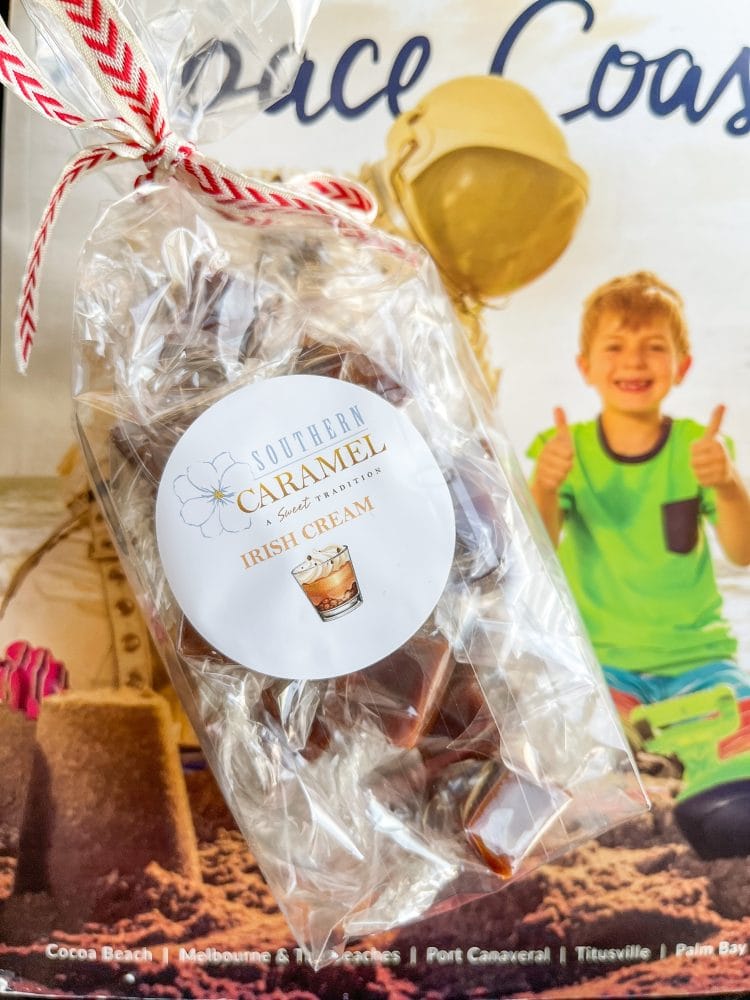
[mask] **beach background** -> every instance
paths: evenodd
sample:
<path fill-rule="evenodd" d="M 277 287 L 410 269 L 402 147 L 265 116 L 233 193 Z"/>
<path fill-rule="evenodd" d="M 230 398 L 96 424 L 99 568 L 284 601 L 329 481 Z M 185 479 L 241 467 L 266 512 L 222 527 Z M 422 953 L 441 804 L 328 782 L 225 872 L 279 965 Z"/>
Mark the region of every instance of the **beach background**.
<path fill-rule="evenodd" d="M 682 836 L 672 816 L 679 780 L 662 772 L 644 776 L 655 809 L 493 897 L 356 948 L 399 951 L 398 966 L 356 961 L 315 974 L 295 958 L 287 930 L 199 755 L 184 755 L 169 779 L 187 803 L 180 822 L 195 855 L 182 872 L 154 859 L 124 874 L 115 848 L 110 869 L 90 877 L 85 913 L 66 910 L 49 890 L 18 881 L 29 796 L 42 803 L 31 765 L 38 725 L 0 714 L 0 759 L 8 762 L 1 794 L 8 805 L 0 832 L 0 981 L 30 993 L 177 997 L 382 998 L 686 996 L 743 990 L 750 978 L 750 960 L 729 948 L 750 942 L 750 885 L 746 859 L 701 860 Z M 411 3 L 325 0 L 308 42 L 315 65 L 306 107 L 321 108 L 329 99 L 332 70 L 349 44 L 366 37 L 377 43 L 352 63 L 345 94 L 352 107 L 383 88 L 400 47 L 418 35 L 429 41 L 429 58 L 421 75 L 399 99 L 404 110 L 445 79 L 489 72 L 501 41 L 520 16 L 536 11 L 512 46 L 505 74 L 533 91 L 563 130 L 572 157 L 589 174 L 590 197 L 580 225 L 563 257 L 539 279 L 483 312 L 494 362 L 502 371 L 497 416 L 520 455 L 561 405 L 572 421 L 593 416 L 597 399 L 579 378 L 574 362 L 581 301 L 592 288 L 616 274 L 651 268 L 684 294 L 694 349 L 694 369 L 670 402 L 671 415 L 706 420 L 718 402 L 728 405 L 725 430 L 735 439 L 740 470 L 750 478 L 750 400 L 745 387 L 750 366 L 745 267 L 750 205 L 743 148 L 744 97 L 737 60 L 750 37 L 750 13 L 740 0 L 724 0 L 721 19 L 712 5 L 640 0 L 558 0 L 534 5 L 516 0 L 437 0 Z M 91 178 L 74 190 L 54 236 L 42 294 L 40 339 L 26 379 L 14 372 L 11 332 L 22 263 L 45 200 L 72 146 L 69 136 L 8 100 L 3 147 L 2 351 L 0 369 L 0 592 L 4 592 L 16 567 L 66 516 L 65 498 L 55 468 L 70 444 L 70 322 L 77 250 L 115 188 L 104 176 Z M 52 649 L 82 686 L 108 691 L 113 683 L 112 642 L 97 566 L 89 559 L 90 533 L 81 527 L 44 556 L 19 589 L 0 625 L 0 651 L 15 638 Z M 382 96 L 363 114 L 345 118 L 331 107 L 312 123 L 300 124 L 292 106 L 249 122 L 210 150 L 237 167 L 265 169 L 327 169 L 358 174 L 364 164 L 381 160 L 393 114 Z M 716 557 L 727 614 L 741 641 L 741 662 L 750 669 L 750 578 Z M 550 962 L 520 966 L 427 962 L 428 947 L 454 953 L 472 948 L 550 950 Z M 49 957 L 48 947 L 149 949 L 155 960 L 113 961 Z M 272 961 L 243 963 L 180 961 L 180 947 L 269 951 Z M 613 44 L 621 48 L 625 65 L 608 69 L 599 97 L 601 114 L 563 115 L 590 102 L 592 79 Z M 111 780 L 126 797 L 136 737 L 106 751 L 120 755 Z M 658 109 L 679 87 L 689 67 L 696 113 Z M 28 44 L 32 35 L 16 4 L 14 25 Z M 615 950 L 604 962 L 585 959 L 586 948 Z"/>

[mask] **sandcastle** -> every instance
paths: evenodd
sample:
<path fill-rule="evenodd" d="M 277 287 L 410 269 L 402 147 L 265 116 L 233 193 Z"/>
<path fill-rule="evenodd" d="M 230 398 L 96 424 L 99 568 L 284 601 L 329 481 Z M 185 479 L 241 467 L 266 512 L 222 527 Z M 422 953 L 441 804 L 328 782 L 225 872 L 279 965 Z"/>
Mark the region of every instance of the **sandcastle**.
<path fill-rule="evenodd" d="M 151 862 L 200 882 L 201 878 L 196 842 L 178 751 L 171 731 L 172 721 L 166 701 L 152 692 L 125 688 L 63 693 L 45 700 L 38 720 L 33 768 L 21 834 L 14 893 L 47 892 L 61 909 L 85 918 L 97 878 L 116 871 L 121 875 L 139 874 Z"/>
<path fill-rule="evenodd" d="M 19 836 L 30 780 L 34 750 L 34 738 L 35 724 L 26 718 L 24 714 L 0 705 L 0 854 L 17 855 Z"/>

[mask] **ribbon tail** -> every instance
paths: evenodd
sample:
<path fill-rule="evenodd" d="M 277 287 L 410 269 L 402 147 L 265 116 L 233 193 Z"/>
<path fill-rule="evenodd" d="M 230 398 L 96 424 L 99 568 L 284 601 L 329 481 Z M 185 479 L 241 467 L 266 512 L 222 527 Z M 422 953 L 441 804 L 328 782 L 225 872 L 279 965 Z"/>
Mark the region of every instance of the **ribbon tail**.
<path fill-rule="evenodd" d="M 112 148 L 104 146 L 84 150 L 73 157 L 63 170 L 53 190 L 35 235 L 31 250 L 25 265 L 18 313 L 15 329 L 16 364 L 20 373 L 25 374 L 37 330 L 38 284 L 45 257 L 46 247 L 57 217 L 58 212 L 71 187 L 83 174 L 96 170 L 119 156 Z"/>
<path fill-rule="evenodd" d="M 350 214 L 353 218 L 370 223 L 376 218 L 378 207 L 376 200 L 370 191 L 361 183 L 350 179 L 318 172 L 294 176 L 285 182 L 285 186 L 296 190 L 312 192 L 334 204 L 338 210 Z"/>
<path fill-rule="evenodd" d="M 37 0 L 38 4 L 55 18 L 82 58 L 93 79 L 107 100 L 135 133 L 140 144 L 145 150 L 162 141 L 168 131 L 166 119 L 166 101 L 156 72 L 116 0 Z"/>
<path fill-rule="evenodd" d="M 109 119 L 84 119 L 73 105 L 62 100 L 51 84 L 33 61 L 24 51 L 20 44 L 10 31 L 4 19 L 0 15 L 0 84 L 10 91 L 37 113 L 72 130 L 90 130 L 96 128 L 105 132 L 129 150 L 122 155 L 133 157 L 149 147 L 149 134 L 138 128 L 137 122 L 121 116 Z"/>
<path fill-rule="evenodd" d="M 354 181 L 318 173 L 296 177 L 280 186 L 252 179 L 193 149 L 182 148 L 178 150 L 182 155 L 176 162 L 177 171 L 182 180 L 197 188 L 216 205 L 237 215 L 254 214 L 258 211 L 288 210 L 298 212 L 312 212 L 340 221 L 349 221 L 356 226 L 370 221 L 377 211 L 375 199 L 365 187 Z"/>
<path fill-rule="evenodd" d="M 323 174 L 309 175 L 283 185 L 270 184 L 252 179 L 187 146 L 177 150 L 182 155 L 175 160 L 175 175 L 197 194 L 202 195 L 207 203 L 227 216 L 251 225 L 269 225 L 275 213 L 287 211 L 319 215 L 335 225 L 340 233 L 356 240 L 366 239 L 396 256 L 416 260 L 422 252 L 381 230 L 372 229 L 367 223 L 371 214 L 377 213 L 377 204 L 368 190 L 356 182 Z"/>
<path fill-rule="evenodd" d="M 5 21 L 0 16 L 0 82 L 36 112 L 54 121 L 71 128 L 77 128 L 88 124 L 77 112 L 75 108 L 60 99 L 51 86 L 44 78 L 36 65 L 25 53 L 10 31 Z"/>

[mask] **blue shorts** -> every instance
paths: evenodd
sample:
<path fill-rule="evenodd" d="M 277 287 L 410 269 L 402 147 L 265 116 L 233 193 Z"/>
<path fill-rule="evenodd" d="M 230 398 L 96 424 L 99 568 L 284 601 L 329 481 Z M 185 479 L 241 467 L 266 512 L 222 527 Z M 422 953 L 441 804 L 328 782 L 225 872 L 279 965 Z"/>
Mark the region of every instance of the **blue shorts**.
<path fill-rule="evenodd" d="M 720 684 L 727 684 L 734 690 L 738 700 L 750 699 L 750 674 L 731 661 L 715 661 L 673 676 L 653 675 L 628 671 L 608 666 L 602 667 L 605 679 L 617 702 L 618 693 L 633 707 L 637 704 L 650 704 L 713 688 Z"/>

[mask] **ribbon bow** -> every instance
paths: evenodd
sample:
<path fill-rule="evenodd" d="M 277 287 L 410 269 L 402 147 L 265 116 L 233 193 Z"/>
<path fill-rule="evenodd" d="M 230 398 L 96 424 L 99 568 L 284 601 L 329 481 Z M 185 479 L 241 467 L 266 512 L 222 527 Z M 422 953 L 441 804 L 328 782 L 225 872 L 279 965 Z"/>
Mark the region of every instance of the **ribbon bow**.
<path fill-rule="evenodd" d="M 97 128 L 108 134 L 112 141 L 87 147 L 75 155 L 64 168 L 52 192 L 38 228 L 25 267 L 15 333 L 16 357 L 19 370 L 25 373 L 37 328 L 37 293 L 46 245 L 60 207 L 71 186 L 82 176 L 120 158 L 143 161 L 146 169 L 135 184 L 153 179 L 160 172 L 171 173 L 220 208 L 252 223 L 270 211 L 312 212 L 342 220 L 351 231 L 358 231 L 357 218 L 369 223 L 377 210 L 369 191 L 355 182 L 318 173 L 299 179 L 300 188 L 258 182 L 200 153 L 193 144 L 180 138 L 170 128 L 165 115 L 166 102 L 156 73 L 133 31 L 110 0 L 37 0 L 62 26 L 118 116 L 111 120 L 86 120 L 56 94 L 0 18 L 0 82 L 40 114 L 72 130 Z"/>

